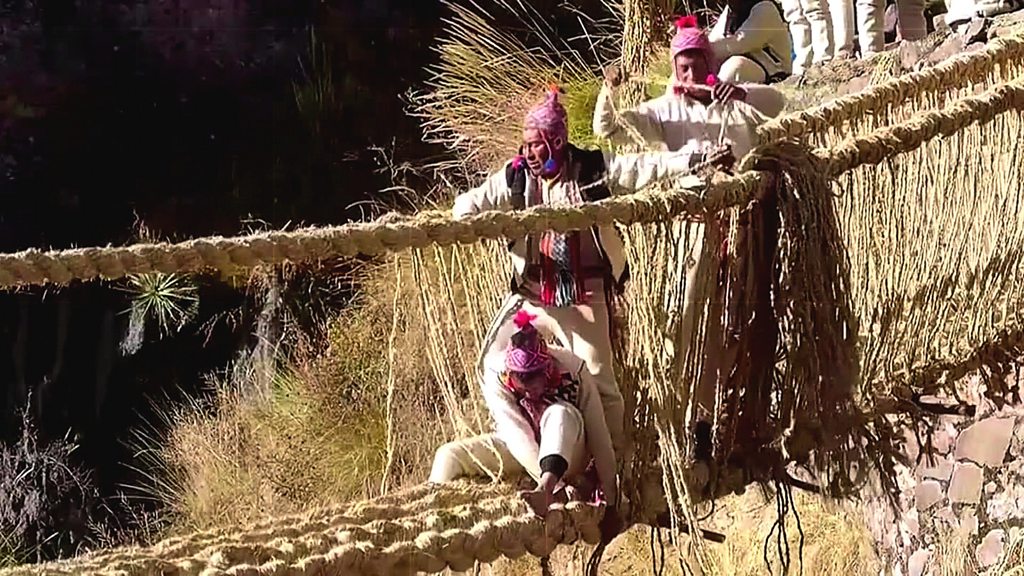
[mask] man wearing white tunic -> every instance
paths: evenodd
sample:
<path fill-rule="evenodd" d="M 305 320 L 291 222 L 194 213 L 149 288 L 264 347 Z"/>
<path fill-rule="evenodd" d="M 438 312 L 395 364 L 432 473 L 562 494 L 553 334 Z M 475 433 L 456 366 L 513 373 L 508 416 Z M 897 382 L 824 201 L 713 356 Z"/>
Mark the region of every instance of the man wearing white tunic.
<path fill-rule="evenodd" d="M 737 85 L 719 81 L 710 72 L 713 68 L 714 56 L 706 35 L 693 25 L 679 26 L 671 45 L 675 77 L 664 96 L 642 103 L 634 109 L 616 110 L 614 104 L 614 88 L 621 79 L 611 70 L 596 102 L 593 124 L 593 133 L 619 144 L 639 144 L 645 147 L 687 152 L 697 161 L 722 152 L 723 147 L 731 153 L 728 157 L 740 158 L 752 149 L 756 142 L 756 128 L 771 116 L 779 115 L 785 104 L 785 96 L 771 86 L 752 84 Z M 668 308 L 667 334 L 675 333 L 676 322 L 691 322 L 693 301 L 690 292 L 702 270 L 697 266 L 688 267 L 686 261 L 703 262 L 699 256 L 705 245 L 705 233 L 692 229 L 690 258 L 682 257 L 675 262 L 677 275 L 686 277 L 686 294 L 679 295 L 680 287 L 673 283 L 666 286 L 665 302 Z M 704 375 L 696 386 L 696 411 L 688 416 L 694 424 L 697 459 L 708 459 L 711 439 L 710 423 L 714 418 L 716 383 L 715 363 L 708 359 Z M 686 352 L 674 349 L 672 338 L 666 337 L 665 344 L 669 355 L 680 355 Z M 716 225 L 708 225 L 710 242 L 722 241 L 715 236 Z M 681 309 L 669 304 L 682 301 Z"/>
<path fill-rule="evenodd" d="M 785 96 L 774 87 L 757 84 L 735 84 L 719 80 L 713 73 L 715 57 L 707 35 L 688 20 L 681 23 L 671 42 L 673 76 L 663 96 L 644 102 L 632 109 L 617 110 L 615 106 L 615 91 L 622 79 L 616 69 L 610 71 L 596 101 L 592 127 L 594 134 L 617 144 L 638 144 L 644 147 L 692 153 L 696 161 L 717 151 L 721 143 L 729 147 L 734 158 L 740 158 L 752 148 L 755 142 L 755 127 L 770 118 L 779 115 L 785 107 Z"/>
<path fill-rule="evenodd" d="M 481 347 L 483 358 L 505 350 L 516 327 L 512 319 L 522 309 L 535 316 L 534 324 L 541 332 L 558 340 L 564 347 L 583 360 L 601 398 L 616 454 L 622 455 L 624 403 L 613 368 L 610 307 L 613 295 L 623 291 L 629 275 L 623 240 L 613 225 L 598 225 L 585 230 L 563 233 L 548 231 L 512 240 L 508 247 L 515 271 L 509 295 L 498 311 Z M 664 178 L 683 175 L 691 170 L 690 152 L 621 154 L 576 148 L 568 140 L 567 112 L 559 101 L 558 89 L 553 89 L 544 101 L 529 112 L 525 118 L 521 153 L 491 175 L 483 184 L 455 198 L 453 216 L 459 218 L 490 210 L 514 210 L 539 205 L 570 205 L 599 200 L 615 194 L 634 192 Z"/>

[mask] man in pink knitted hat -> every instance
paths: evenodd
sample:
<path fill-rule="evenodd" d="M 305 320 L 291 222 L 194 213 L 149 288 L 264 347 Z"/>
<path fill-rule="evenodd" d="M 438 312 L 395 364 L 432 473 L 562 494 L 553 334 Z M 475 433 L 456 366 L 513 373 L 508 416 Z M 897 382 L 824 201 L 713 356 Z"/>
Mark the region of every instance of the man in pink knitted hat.
<path fill-rule="evenodd" d="M 697 26 L 696 17 L 680 17 L 676 22 L 676 32 L 671 41 L 670 52 L 674 71 L 663 96 L 642 103 L 635 108 L 618 110 L 615 105 L 615 92 L 624 79 L 622 73 L 614 67 L 609 67 L 595 106 L 593 129 L 595 135 L 609 139 L 614 144 L 631 144 L 649 148 L 690 151 L 696 161 L 727 147 L 737 160 L 750 151 L 755 140 L 757 125 L 781 113 L 785 105 L 785 96 L 773 87 L 754 83 L 738 84 L 721 81 L 717 76 L 718 65 L 712 45 L 704 31 Z"/>
<path fill-rule="evenodd" d="M 622 80 L 617 71 L 610 69 L 596 103 L 593 124 L 594 134 L 610 139 L 613 144 L 637 145 L 643 148 L 687 152 L 695 162 L 708 157 L 725 155 L 728 159 L 739 159 L 750 151 L 757 140 L 756 130 L 759 125 L 781 112 L 785 104 L 784 96 L 773 87 L 757 84 L 734 84 L 719 81 L 714 72 L 718 64 L 710 42 L 692 16 L 676 20 L 676 33 L 671 42 L 673 75 L 663 96 L 644 102 L 632 109 L 618 110 L 614 104 L 614 90 Z M 690 291 L 700 268 L 687 263 L 705 262 L 703 235 L 697 234 L 702 240 L 693 243 L 692 253 L 676 262 L 678 275 L 687 277 L 686 282 L 668 287 L 665 302 L 668 317 L 664 350 L 669 356 L 684 352 L 673 349 L 673 339 L 669 336 L 679 323 L 684 323 L 702 303 L 695 302 L 688 296 L 681 296 L 684 303 L 682 309 L 666 304 L 678 300 L 677 291 Z M 713 420 L 716 388 L 713 379 L 702 378 L 696 389 L 696 412 L 691 416 L 695 437 L 695 455 L 698 460 L 706 460 L 710 449 L 711 435 L 710 424 Z M 718 224 L 716 216 L 709 221 Z M 714 223 L 711 237 L 717 227 Z"/>
<path fill-rule="evenodd" d="M 582 360 L 563 347 L 547 345 L 534 324 L 537 317 L 521 309 L 512 320 L 517 329 L 504 352 L 495 351 L 486 358 L 483 395 L 495 423 L 495 432 L 448 443 L 437 449 L 429 480 L 434 483 L 446 483 L 464 477 L 514 477 L 525 472 L 536 482 L 535 488 L 519 493 L 530 510 L 543 518 L 555 500 L 573 499 L 608 505 L 605 516 L 611 524 L 616 521 L 618 493 L 615 455 L 605 413 L 595 381 Z"/>
<path fill-rule="evenodd" d="M 629 276 L 623 239 L 614 225 L 596 225 L 588 229 L 568 232 L 544 231 L 513 239 L 507 246 L 514 270 L 509 294 L 498 311 L 482 345 L 482 357 L 505 350 L 515 328 L 512 318 L 522 309 L 537 317 L 534 322 L 543 335 L 553 338 L 583 360 L 601 398 L 616 452 L 620 456 L 624 447 L 623 431 L 624 403 L 613 368 L 611 307 L 615 296 L 624 290 Z M 453 213 L 457 219 L 491 210 L 519 210 L 541 205 L 568 206 L 605 199 L 615 194 L 637 191 L 659 180 L 688 173 L 691 165 L 689 152 L 622 154 L 577 148 L 568 141 L 567 114 L 556 88 L 551 88 L 542 101 L 525 114 L 520 152 L 479 186 L 456 197 Z"/>

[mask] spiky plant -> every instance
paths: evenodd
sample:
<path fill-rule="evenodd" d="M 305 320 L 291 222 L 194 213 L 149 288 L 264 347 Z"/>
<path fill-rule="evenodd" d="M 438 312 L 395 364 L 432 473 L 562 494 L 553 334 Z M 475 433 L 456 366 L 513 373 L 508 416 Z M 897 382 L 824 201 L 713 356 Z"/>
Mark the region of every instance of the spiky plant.
<path fill-rule="evenodd" d="M 127 311 L 129 315 L 129 325 L 128 330 L 121 344 L 122 352 L 127 355 L 135 353 L 144 342 L 146 325 L 150 321 L 155 322 L 158 330 L 158 339 L 177 333 L 195 317 L 199 303 L 197 286 L 190 276 L 179 274 L 168 274 L 155 272 L 127 276 L 127 291 L 133 294 L 130 307 Z"/>

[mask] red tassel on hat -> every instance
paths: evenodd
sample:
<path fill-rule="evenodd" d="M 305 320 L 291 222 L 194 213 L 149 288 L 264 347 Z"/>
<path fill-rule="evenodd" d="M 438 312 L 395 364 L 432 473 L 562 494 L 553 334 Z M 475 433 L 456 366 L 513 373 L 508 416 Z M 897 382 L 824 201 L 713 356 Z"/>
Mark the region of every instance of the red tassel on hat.
<path fill-rule="evenodd" d="M 677 28 L 695 28 L 698 26 L 698 22 L 696 16 L 692 15 L 688 15 L 684 16 L 681 16 L 676 20 L 675 24 Z"/>
<path fill-rule="evenodd" d="M 534 315 L 525 310 L 520 309 L 514 317 L 513 321 L 516 326 L 521 329 L 525 328 L 527 325 L 531 325 L 532 321 L 536 319 L 536 315 Z"/>

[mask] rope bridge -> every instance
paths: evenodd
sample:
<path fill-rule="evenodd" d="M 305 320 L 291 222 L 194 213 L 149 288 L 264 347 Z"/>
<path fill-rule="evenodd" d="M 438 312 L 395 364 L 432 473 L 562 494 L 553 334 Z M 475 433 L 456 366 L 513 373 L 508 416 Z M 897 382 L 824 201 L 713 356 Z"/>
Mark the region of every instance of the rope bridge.
<path fill-rule="evenodd" d="M 666 517 L 680 530 L 697 526 L 695 507 L 754 482 L 776 485 L 784 498 L 786 464 L 797 463 L 812 473 L 821 492 L 841 497 L 865 488 L 851 470 L 871 467 L 882 490 L 892 481 L 887 466 L 898 454 L 890 411 L 905 413 L 918 394 L 949 390 L 965 370 L 996 367 L 1020 346 L 1024 288 L 1021 132 L 1024 107 L 1024 38 L 1011 36 L 995 40 L 986 48 L 760 126 L 761 145 L 740 161 L 738 174 L 695 178 L 575 208 L 540 207 L 513 213 L 490 212 L 455 222 L 447 212 L 429 211 L 340 226 L 156 244 L 0 255 L 0 287 L 120 278 L 128 274 L 238 269 L 287 261 L 309 262 L 340 255 L 397 253 L 395 263 L 421 287 L 419 301 L 401 303 L 401 314 L 420 317 L 432 332 L 426 353 L 440 386 L 447 413 L 459 435 L 478 433 L 489 423 L 475 382 L 476 356 L 488 322 L 505 289 L 509 264 L 501 246 L 479 240 L 616 223 L 624 229 L 634 274 L 618 315 L 629 327 L 617 354 L 632 441 L 621 472 L 633 522 L 657 523 Z M 556 509 L 544 521 L 528 517 L 507 486 L 458 483 L 443 488 L 420 486 L 365 502 L 269 520 L 254 526 L 196 533 L 143 548 L 119 549 L 11 573 L 208 574 L 392 574 L 466 569 L 502 556 L 546 556 L 560 544 L 596 543 L 601 509 L 576 504 Z M 710 361 L 734 364 L 740 377 L 717 385 L 713 468 L 695 479 L 687 424 L 698 382 Z M 744 305 L 759 288 L 758 277 L 771 277 L 772 350 L 757 352 L 758 338 L 743 338 L 764 320 Z M 777 191 L 777 211 L 748 207 L 763 187 Z M 762 250 L 772 252 L 771 267 L 752 255 Z M 718 268 L 722 245 L 728 267 Z"/>

